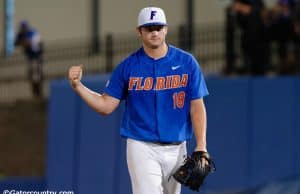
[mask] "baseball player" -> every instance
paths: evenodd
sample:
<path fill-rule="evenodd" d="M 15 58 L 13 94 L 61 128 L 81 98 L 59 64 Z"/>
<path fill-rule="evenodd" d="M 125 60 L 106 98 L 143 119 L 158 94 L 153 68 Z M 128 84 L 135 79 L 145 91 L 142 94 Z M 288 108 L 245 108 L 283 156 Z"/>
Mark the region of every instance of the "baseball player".
<path fill-rule="evenodd" d="M 110 79 L 107 83 L 103 95 L 86 88 L 81 82 L 82 74 L 82 65 L 69 68 L 69 79 L 72 87 L 82 98 L 86 103 L 96 111 L 104 115 L 108 115 L 114 111 L 123 99 L 126 105 L 120 130 L 121 137 L 127 138 L 127 163 L 131 180 L 133 193 L 138 194 L 180 194 L 181 186 L 171 175 L 182 163 L 186 155 L 186 140 L 191 139 L 194 131 L 196 142 L 195 151 L 202 151 L 207 152 L 206 143 L 206 112 L 203 99 L 208 93 L 205 81 L 198 63 L 192 55 L 178 48 L 166 43 L 165 39 L 168 31 L 167 23 L 164 11 L 157 7 L 146 7 L 139 12 L 136 31 L 142 43 L 142 47 L 130 55 L 119 64 L 113 72 Z"/>

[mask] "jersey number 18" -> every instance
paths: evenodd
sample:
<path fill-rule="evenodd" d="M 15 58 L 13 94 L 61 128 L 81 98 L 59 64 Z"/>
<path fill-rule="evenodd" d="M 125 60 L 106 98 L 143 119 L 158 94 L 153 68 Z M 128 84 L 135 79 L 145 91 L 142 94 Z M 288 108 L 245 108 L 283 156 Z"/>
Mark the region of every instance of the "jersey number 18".
<path fill-rule="evenodd" d="M 185 100 L 185 93 L 184 91 L 181 91 L 177 93 L 176 91 L 173 95 L 173 105 L 174 109 L 179 108 L 183 108 Z"/>

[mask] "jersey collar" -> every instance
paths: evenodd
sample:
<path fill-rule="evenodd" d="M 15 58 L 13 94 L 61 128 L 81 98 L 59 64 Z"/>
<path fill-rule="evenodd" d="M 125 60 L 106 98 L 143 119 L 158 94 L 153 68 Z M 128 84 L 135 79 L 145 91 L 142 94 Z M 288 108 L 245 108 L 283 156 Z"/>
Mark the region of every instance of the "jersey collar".
<path fill-rule="evenodd" d="M 150 63 L 162 63 L 170 61 L 173 57 L 174 53 L 174 47 L 172 45 L 168 44 L 167 43 L 168 49 L 167 54 L 163 57 L 158 59 L 154 59 L 146 54 L 142 46 L 141 49 L 140 47 L 138 54 L 139 52 L 140 57 L 141 57 L 143 62 Z"/>

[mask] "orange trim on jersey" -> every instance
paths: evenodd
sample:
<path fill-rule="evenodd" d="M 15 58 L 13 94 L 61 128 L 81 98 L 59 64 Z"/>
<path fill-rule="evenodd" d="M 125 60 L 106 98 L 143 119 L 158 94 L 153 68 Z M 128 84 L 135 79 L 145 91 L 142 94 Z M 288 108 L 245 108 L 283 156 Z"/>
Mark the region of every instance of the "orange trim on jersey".
<path fill-rule="evenodd" d="M 153 85 L 153 78 L 151 77 L 147 77 L 144 81 L 144 88 L 143 86 L 144 90 L 148 90 L 147 91 L 152 89 Z"/>
<path fill-rule="evenodd" d="M 143 90 L 142 83 L 142 79 L 140 76 L 137 81 L 136 90 Z"/>
<path fill-rule="evenodd" d="M 128 90 L 133 90 L 133 88 L 135 85 L 138 79 L 138 77 L 130 77 L 129 81 Z"/>
<path fill-rule="evenodd" d="M 167 76 L 166 79 L 166 84 L 164 85 L 166 85 L 165 89 L 170 89 L 171 88 L 171 84 L 172 76 Z"/>
<path fill-rule="evenodd" d="M 156 90 L 173 89 L 182 87 L 186 87 L 188 84 L 188 74 L 184 74 L 180 75 L 171 75 L 164 77 L 155 77 L 157 78 L 150 77 L 146 77 L 144 80 L 143 77 L 130 77 L 129 79 L 128 90 L 135 90 L 139 91 L 144 90 L 148 91 L 153 89 Z M 154 83 L 154 79 L 156 79 L 156 82 L 154 86 Z"/>
<path fill-rule="evenodd" d="M 165 89 L 165 78 L 163 77 L 156 77 L 156 83 L 155 90 L 161 90 Z"/>
<path fill-rule="evenodd" d="M 180 85 L 182 87 L 186 87 L 188 82 L 188 74 L 183 74 L 182 77 Z"/>
<path fill-rule="evenodd" d="M 176 88 L 180 87 L 180 75 L 172 75 L 171 88 Z"/>

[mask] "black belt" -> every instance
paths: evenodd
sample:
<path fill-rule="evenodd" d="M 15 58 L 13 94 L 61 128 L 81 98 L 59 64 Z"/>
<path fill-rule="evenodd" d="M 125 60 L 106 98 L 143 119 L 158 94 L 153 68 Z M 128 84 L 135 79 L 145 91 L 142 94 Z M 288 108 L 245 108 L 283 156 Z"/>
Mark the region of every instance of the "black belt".
<path fill-rule="evenodd" d="M 163 146 L 177 145 L 179 145 L 183 142 L 151 142 L 151 143 Z"/>

